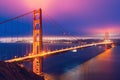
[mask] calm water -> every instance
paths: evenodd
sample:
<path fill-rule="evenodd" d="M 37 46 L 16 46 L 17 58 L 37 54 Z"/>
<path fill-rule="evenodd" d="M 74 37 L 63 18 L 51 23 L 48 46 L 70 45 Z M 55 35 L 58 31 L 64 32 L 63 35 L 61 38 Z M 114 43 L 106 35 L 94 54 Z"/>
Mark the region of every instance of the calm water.
<path fill-rule="evenodd" d="M 46 57 L 44 59 L 44 69 L 43 69 L 45 74 L 46 80 L 120 80 L 120 75 L 119 77 L 120 71 L 120 52 L 120 46 L 118 46 L 114 48 L 109 49 L 105 51 L 104 52 L 104 47 L 98 46 L 95 46 L 84 49 L 81 49 L 76 52 L 71 52 L 73 51 L 66 52 L 62 54 Z M 20 43 L 14 44 L 2 44 L 4 43 L 0 44 L 0 60 L 3 60 L 13 58 L 15 54 L 18 56 L 22 56 L 29 52 L 30 50 L 30 44 L 18 44 Z M 26 50 L 27 49 L 29 50 Z"/>
<path fill-rule="evenodd" d="M 70 53 L 69 56 L 70 54 L 72 58 L 71 59 L 67 59 L 68 57 L 66 56 L 62 56 L 64 55 L 60 56 L 59 54 L 60 58 L 57 55 L 57 58 L 53 58 L 51 61 L 47 61 L 50 62 L 48 66 L 51 64 L 51 65 L 48 71 L 50 70 L 51 71 L 47 73 L 47 70 L 46 73 L 46 78 L 47 76 L 46 80 L 120 80 L 120 46 L 117 46 L 117 47 L 110 49 L 106 50 L 106 51 L 96 55 L 99 51 L 98 50 L 96 51 L 95 49 L 93 50 L 93 47 L 90 51 L 90 48 L 86 49 L 82 50 L 84 51 L 79 51 L 76 53 Z M 92 50 L 94 51 L 92 52 L 91 50 Z M 91 57 L 93 58 L 90 58 Z"/>

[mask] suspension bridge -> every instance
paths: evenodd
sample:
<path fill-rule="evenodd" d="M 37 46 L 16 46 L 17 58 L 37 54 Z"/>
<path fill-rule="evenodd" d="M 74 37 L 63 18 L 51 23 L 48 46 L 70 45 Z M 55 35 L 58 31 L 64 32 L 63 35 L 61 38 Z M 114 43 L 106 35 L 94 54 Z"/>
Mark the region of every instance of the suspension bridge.
<path fill-rule="evenodd" d="M 42 27 L 43 29 L 42 24 L 42 9 L 37 9 L 39 10 L 35 10 L 22 15 L 18 16 L 14 18 L 12 18 L 8 20 L 6 20 L 2 22 L 0 22 L 0 24 L 4 24 L 11 21 L 16 19 L 27 15 L 31 13 L 33 13 L 34 16 L 33 21 L 33 38 L 32 47 L 32 51 L 27 53 L 29 55 L 25 56 L 16 58 L 7 60 L 3 60 L 6 62 L 10 62 L 11 63 L 15 62 L 18 63 L 16 62 L 28 61 L 32 61 L 33 65 L 32 63 L 33 68 L 33 72 L 37 74 L 38 75 L 42 75 L 43 71 L 43 57 L 45 56 L 57 54 L 60 53 L 58 54 L 68 51 L 75 50 L 83 48 L 85 48 L 93 46 L 105 45 L 107 48 L 107 45 L 112 45 L 115 43 L 110 40 L 109 39 L 109 33 L 106 33 L 103 41 L 99 42 L 90 43 L 81 45 L 79 45 L 72 47 L 65 48 L 51 51 L 44 52 L 43 47 L 43 31 Z"/>

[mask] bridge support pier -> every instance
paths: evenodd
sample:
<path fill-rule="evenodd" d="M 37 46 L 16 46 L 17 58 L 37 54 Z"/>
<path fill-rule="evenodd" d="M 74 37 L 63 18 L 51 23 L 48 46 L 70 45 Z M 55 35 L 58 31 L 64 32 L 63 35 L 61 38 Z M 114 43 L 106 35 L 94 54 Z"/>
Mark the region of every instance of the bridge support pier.
<path fill-rule="evenodd" d="M 34 10 L 34 15 L 33 28 L 33 51 L 32 55 L 42 54 L 43 45 L 42 42 L 43 44 L 42 39 L 42 10 L 40 9 L 38 10 Z M 39 58 L 34 58 L 33 61 L 33 72 L 37 74 L 38 75 L 42 75 L 43 69 L 43 58 L 41 57 L 37 57 Z"/>
<path fill-rule="evenodd" d="M 105 44 L 105 49 L 106 51 L 109 47 L 109 45 L 107 44 Z"/>

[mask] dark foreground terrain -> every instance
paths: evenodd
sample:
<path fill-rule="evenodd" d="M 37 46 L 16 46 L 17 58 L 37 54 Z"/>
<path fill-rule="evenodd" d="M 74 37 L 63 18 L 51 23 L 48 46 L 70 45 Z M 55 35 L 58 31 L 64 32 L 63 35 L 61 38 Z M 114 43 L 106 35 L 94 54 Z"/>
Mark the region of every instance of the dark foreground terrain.
<path fill-rule="evenodd" d="M 41 78 L 43 77 L 38 76 L 32 72 L 29 71 L 24 68 L 21 67 L 14 63 L 9 63 L 1 62 L 0 60 L 0 80 L 45 80 Z"/>

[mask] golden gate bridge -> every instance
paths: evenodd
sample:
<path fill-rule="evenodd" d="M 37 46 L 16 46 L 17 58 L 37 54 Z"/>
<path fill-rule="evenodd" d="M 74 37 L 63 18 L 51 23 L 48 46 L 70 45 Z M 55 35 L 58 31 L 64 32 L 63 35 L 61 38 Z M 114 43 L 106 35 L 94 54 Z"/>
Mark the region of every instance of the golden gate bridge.
<path fill-rule="evenodd" d="M 33 13 L 34 16 L 33 21 L 33 34 L 32 51 L 27 53 L 28 55 L 26 56 L 15 58 L 7 60 L 3 60 L 6 62 L 10 62 L 11 63 L 15 62 L 16 63 L 26 61 L 31 61 L 32 59 L 33 72 L 37 74 L 38 75 L 43 75 L 43 57 L 45 56 L 57 54 L 60 53 L 58 54 L 68 51 L 75 50 L 83 48 L 91 47 L 92 46 L 105 45 L 106 49 L 107 47 L 107 45 L 111 45 L 111 46 L 115 43 L 110 40 L 109 39 L 109 33 L 105 33 L 105 36 L 103 41 L 99 42 L 90 43 L 81 45 L 79 45 L 71 47 L 61 49 L 45 52 L 44 53 L 43 46 L 43 36 L 42 21 L 42 9 L 37 9 L 39 10 L 35 10 L 22 15 L 18 16 L 14 18 L 12 18 L 8 20 L 6 20 L 2 22 L 0 22 L 0 24 L 3 24 L 11 21 L 24 16 L 29 15 L 27 14 Z"/>

